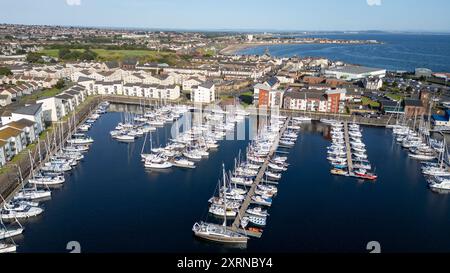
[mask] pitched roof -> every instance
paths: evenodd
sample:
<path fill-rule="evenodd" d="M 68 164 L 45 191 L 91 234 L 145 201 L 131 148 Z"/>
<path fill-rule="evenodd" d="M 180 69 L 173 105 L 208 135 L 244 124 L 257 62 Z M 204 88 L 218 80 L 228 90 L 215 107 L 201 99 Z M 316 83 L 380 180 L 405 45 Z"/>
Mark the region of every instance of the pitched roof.
<path fill-rule="evenodd" d="M 19 108 L 13 111 L 12 112 L 12 113 L 26 115 L 32 115 L 34 116 L 42 107 L 42 103 L 36 103 L 38 104 L 33 104 Z"/>
<path fill-rule="evenodd" d="M 271 89 L 270 86 L 269 86 L 265 84 L 264 84 L 259 83 L 255 85 L 254 88 L 255 89 L 269 90 Z"/>
<path fill-rule="evenodd" d="M 80 76 L 77 81 L 78 82 L 80 82 L 93 81 L 94 79 L 82 76 Z"/>
<path fill-rule="evenodd" d="M 21 134 L 22 132 L 21 130 L 10 127 L 6 127 L 6 128 L 0 130 L 0 140 L 6 140 L 12 137 L 15 137 Z"/>
<path fill-rule="evenodd" d="M 21 130 L 27 127 L 31 127 L 32 126 L 36 123 L 35 122 L 25 119 L 20 119 L 20 120 L 8 123 L 6 126 Z"/>
<path fill-rule="evenodd" d="M 206 89 L 211 89 L 214 85 L 215 84 L 211 81 L 206 81 L 208 82 L 205 82 L 199 85 L 199 87 L 208 88 Z"/>

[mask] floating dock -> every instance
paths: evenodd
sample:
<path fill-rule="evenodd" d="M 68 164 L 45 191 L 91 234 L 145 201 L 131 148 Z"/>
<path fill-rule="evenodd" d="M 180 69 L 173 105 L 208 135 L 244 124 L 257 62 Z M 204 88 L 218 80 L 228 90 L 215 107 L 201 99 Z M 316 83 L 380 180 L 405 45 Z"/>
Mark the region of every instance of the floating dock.
<path fill-rule="evenodd" d="M 348 170 L 348 174 L 351 176 L 353 176 L 353 167 L 352 152 L 350 143 L 348 126 L 348 122 L 344 122 L 344 135 L 346 147 L 347 158 Z"/>
<path fill-rule="evenodd" d="M 246 197 L 239 211 L 238 215 L 242 216 L 246 215 L 246 211 L 250 204 L 257 204 L 251 199 L 255 195 L 255 191 L 257 187 L 262 181 L 265 173 L 268 167 L 269 161 L 276 152 L 278 148 L 280 138 L 284 133 L 287 128 L 290 121 L 291 117 L 288 117 L 285 122 L 279 133 L 279 135 L 276 140 L 273 144 L 270 150 L 269 154 L 264 163 L 261 167 L 257 175 L 253 184 L 248 192 Z M 263 234 L 258 232 L 253 232 L 245 230 L 240 228 L 241 221 L 241 217 L 236 217 L 231 227 L 231 229 L 237 232 L 248 235 L 248 236 L 260 238 Z"/>

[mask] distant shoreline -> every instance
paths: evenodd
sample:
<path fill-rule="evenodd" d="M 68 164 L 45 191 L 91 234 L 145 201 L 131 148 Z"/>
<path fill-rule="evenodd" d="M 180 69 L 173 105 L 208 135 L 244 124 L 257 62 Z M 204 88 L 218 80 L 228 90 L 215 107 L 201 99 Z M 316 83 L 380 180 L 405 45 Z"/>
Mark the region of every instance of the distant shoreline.
<path fill-rule="evenodd" d="M 378 42 L 374 43 L 366 43 L 362 42 L 354 43 L 335 43 L 327 42 L 329 43 L 324 42 L 324 43 L 315 42 L 311 43 L 303 42 L 278 43 L 272 43 L 268 42 L 264 43 L 255 43 L 235 44 L 229 45 L 220 51 L 221 54 L 226 55 L 236 55 L 237 52 L 247 49 L 263 46 L 287 45 L 357 45 L 378 44 L 385 44 L 382 42 Z"/>

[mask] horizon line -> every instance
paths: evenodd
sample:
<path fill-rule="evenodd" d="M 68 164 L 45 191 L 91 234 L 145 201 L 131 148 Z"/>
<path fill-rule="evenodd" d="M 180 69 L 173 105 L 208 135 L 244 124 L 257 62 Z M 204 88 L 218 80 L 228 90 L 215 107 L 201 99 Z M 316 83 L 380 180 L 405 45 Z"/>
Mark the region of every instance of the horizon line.
<path fill-rule="evenodd" d="M 377 29 L 355 30 L 303 30 L 299 29 L 257 28 L 232 28 L 234 27 L 226 28 L 195 28 L 161 27 L 149 27 L 127 26 L 123 26 L 81 25 L 53 24 L 37 24 L 15 23 L 2 23 L 0 25 L 14 25 L 29 26 L 52 27 L 61 27 L 84 28 L 88 28 L 126 30 L 137 30 L 160 31 L 206 32 L 224 32 L 247 33 L 262 33 L 266 32 L 287 33 L 299 33 L 303 32 L 312 33 L 322 33 L 326 32 L 337 33 L 345 33 L 349 34 L 353 33 L 364 32 L 368 33 L 373 32 L 405 34 L 410 33 L 433 34 L 450 34 L 450 30 L 387 30 Z"/>

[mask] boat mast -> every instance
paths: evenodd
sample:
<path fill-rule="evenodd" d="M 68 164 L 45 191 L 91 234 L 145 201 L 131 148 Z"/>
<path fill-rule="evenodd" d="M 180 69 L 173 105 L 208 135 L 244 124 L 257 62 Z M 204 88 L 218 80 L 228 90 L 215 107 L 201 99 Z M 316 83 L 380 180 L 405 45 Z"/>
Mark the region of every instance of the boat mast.
<path fill-rule="evenodd" d="M 227 220 L 226 216 L 227 212 L 226 201 L 226 195 L 225 188 L 226 180 L 225 168 L 224 164 L 222 164 L 223 170 L 223 194 L 222 192 L 223 197 L 224 213 L 224 219 L 223 226 L 226 227 Z"/>

